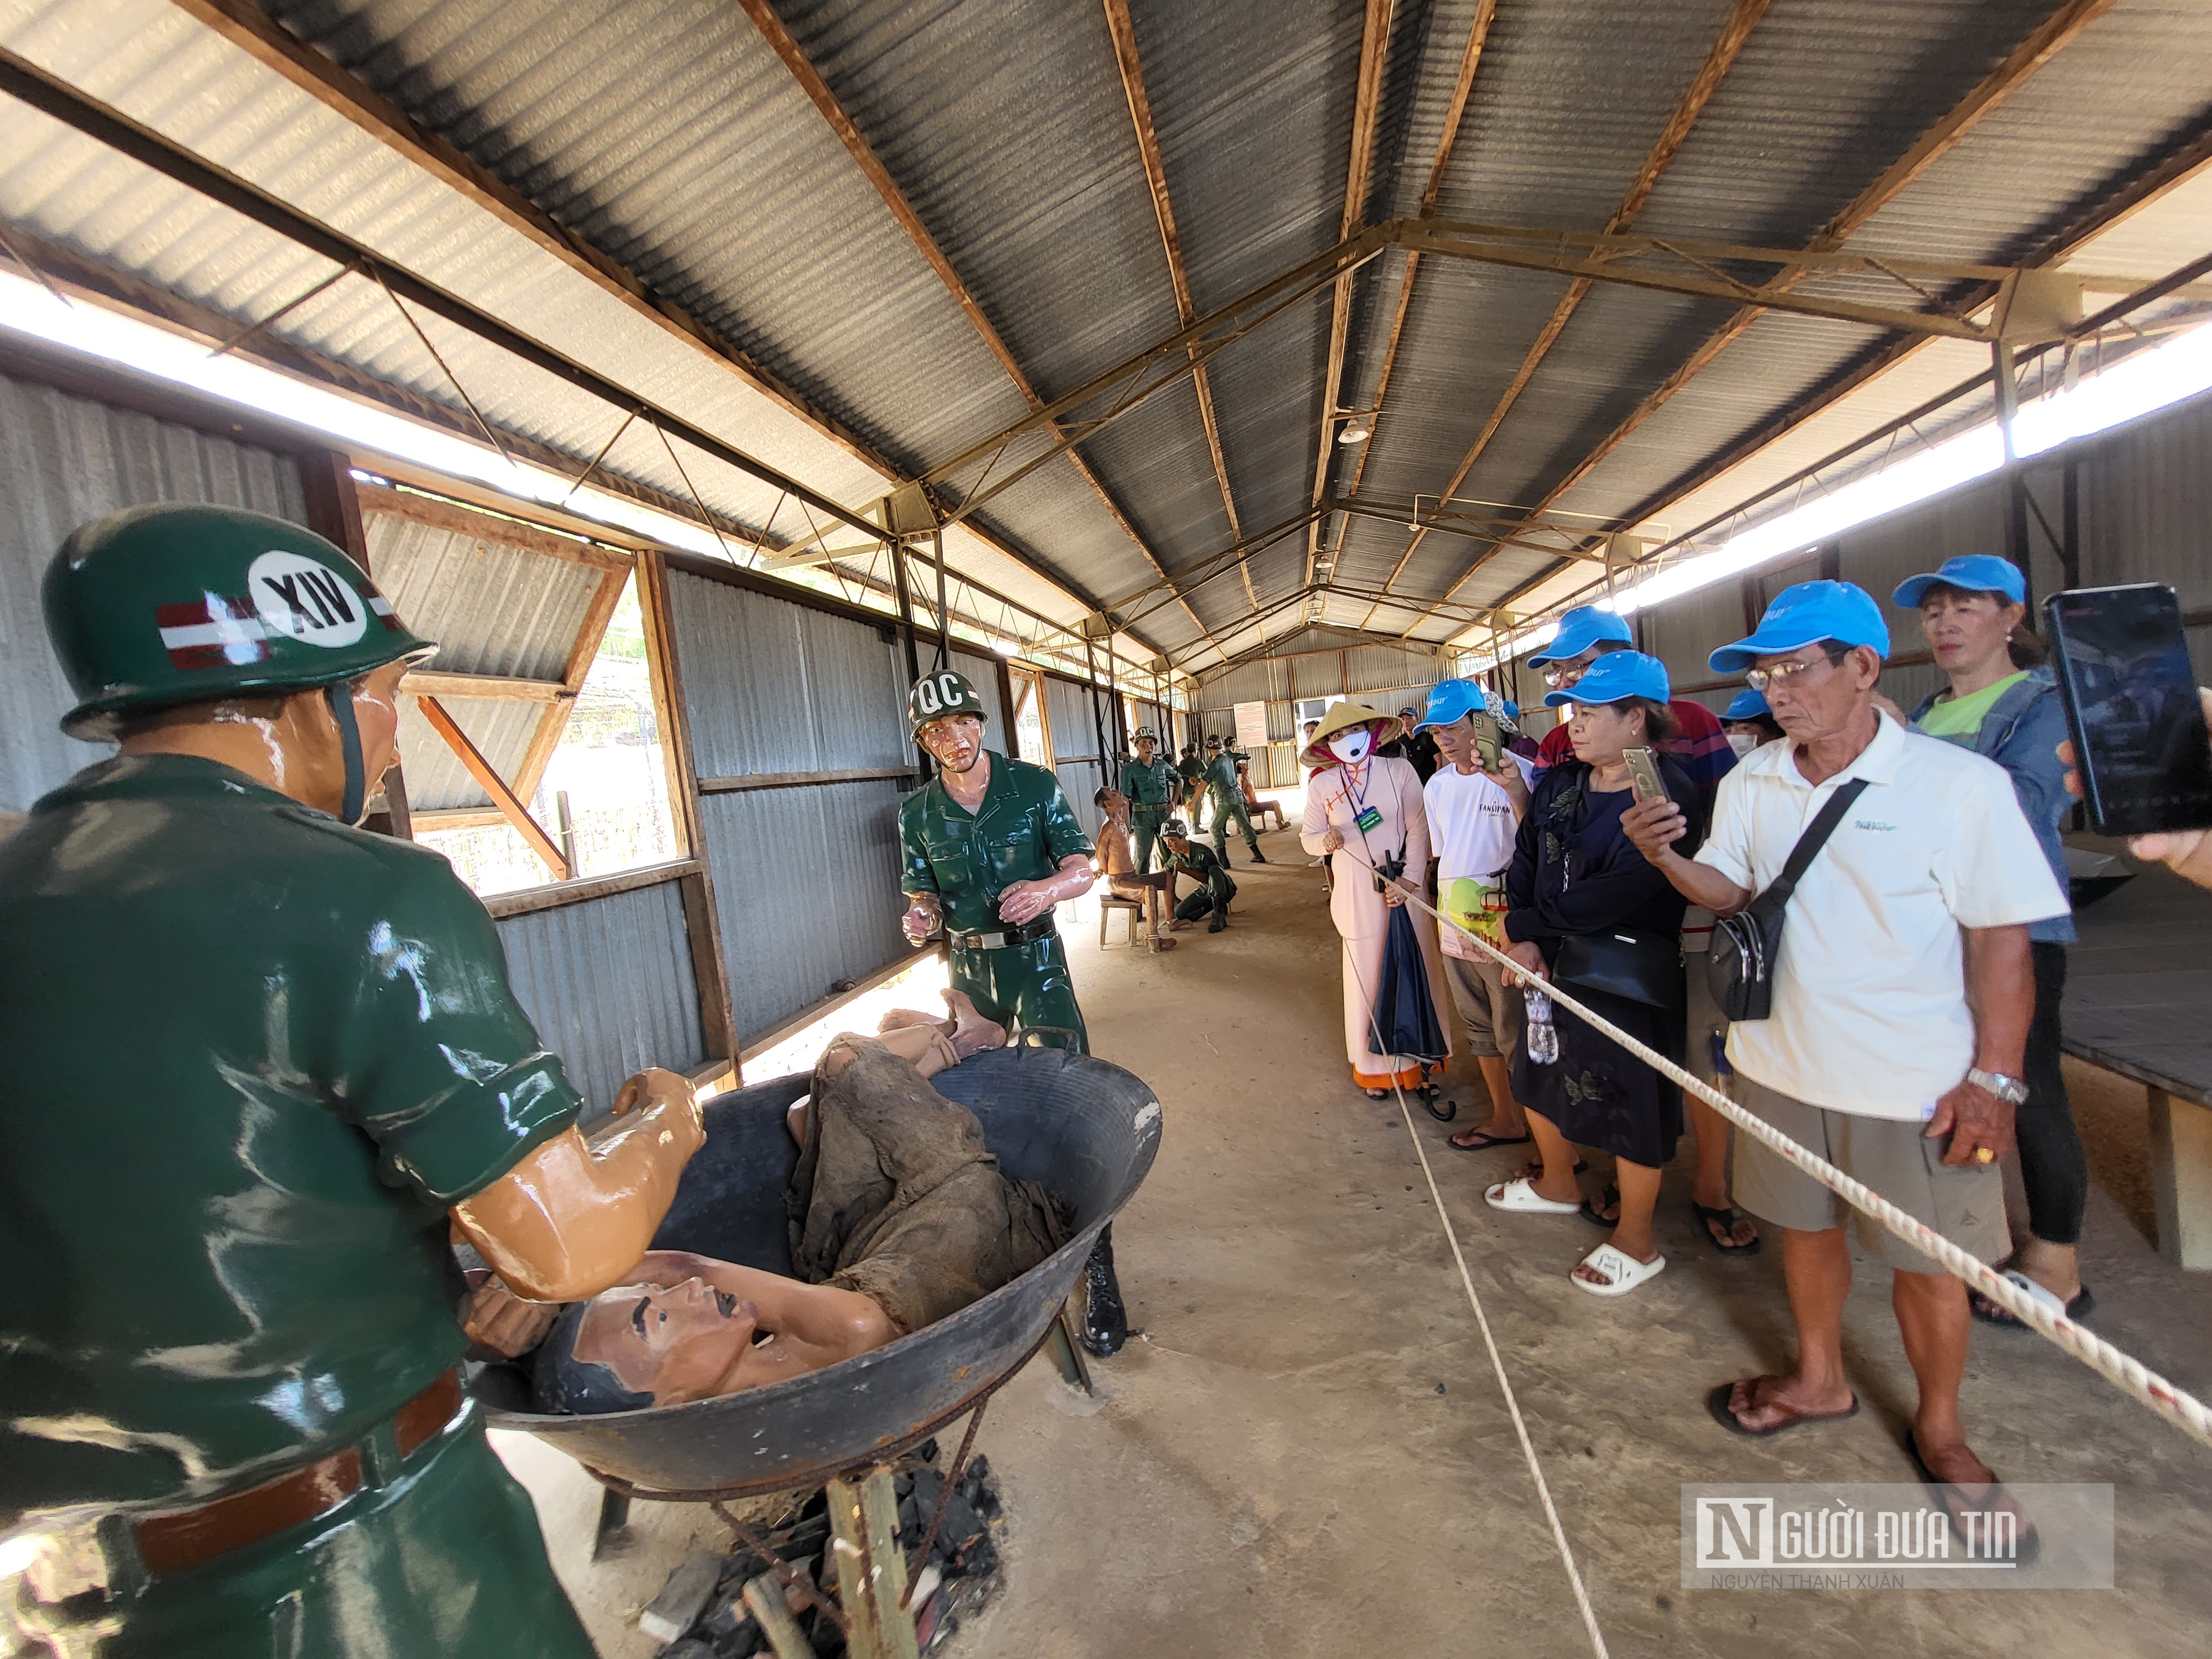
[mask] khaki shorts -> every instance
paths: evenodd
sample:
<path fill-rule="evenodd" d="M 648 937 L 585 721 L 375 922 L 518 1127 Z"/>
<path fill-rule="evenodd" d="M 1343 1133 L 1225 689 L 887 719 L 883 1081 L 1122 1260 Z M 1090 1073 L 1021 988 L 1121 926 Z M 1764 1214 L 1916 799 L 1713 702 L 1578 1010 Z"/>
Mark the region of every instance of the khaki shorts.
<path fill-rule="evenodd" d="M 1501 1056 L 1510 1065 L 1517 1051 L 1526 1017 L 1522 991 L 1504 985 L 1504 969 L 1493 961 L 1464 959 L 1446 954 L 1442 958 L 1447 982 L 1467 1035 L 1467 1053 L 1478 1058 Z"/>
<path fill-rule="evenodd" d="M 2000 1165 L 1946 1165 L 1942 1160 L 1947 1139 L 1928 1138 L 1920 1121 L 1877 1118 L 1814 1107 L 1772 1090 L 1739 1071 L 1733 1096 L 1742 1106 L 1984 1263 L 2001 1260 L 2011 1251 Z M 1757 1218 L 1786 1229 L 1814 1232 L 1838 1227 L 1849 1210 L 1863 1249 L 1887 1266 L 1908 1272 L 1942 1273 L 1936 1263 L 1863 1214 L 1765 1145 L 1747 1134 L 1739 1136 L 1733 1188 L 1735 1202 Z"/>

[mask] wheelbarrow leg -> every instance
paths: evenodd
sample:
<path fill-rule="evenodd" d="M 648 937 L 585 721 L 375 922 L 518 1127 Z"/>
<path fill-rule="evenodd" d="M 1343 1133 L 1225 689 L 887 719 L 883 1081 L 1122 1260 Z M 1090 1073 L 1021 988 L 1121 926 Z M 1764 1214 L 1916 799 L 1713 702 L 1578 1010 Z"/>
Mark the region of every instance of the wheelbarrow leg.
<path fill-rule="evenodd" d="M 908 1586 L 905 1557 L 897 1537 L 897 1504 L 890 1468 L 878 1466 L 858 1486 L 842 1478 L 830 1481 L 827 1491 L 840 1601 L 852 1626 L 846 1640 L 851 1659 L 919 1659 L 913 1614 L 902 1607 Z"/>
<path fill-rule="evenodd" d="M 1086 1363 L 1080 1347 L 1073 1337 L 1067 1314 L 1064 1306 L 1058 1315 L 1048 1335 L 1048 1340 L 1054 1358 L 1066 1382 L 1088 1395 L 1095 1393 Z"/>
<path fill-rule="evenodd" d="M 596 1563 L 605 1556 L 615 1534 L 627 1527 L 631 1501 L 629 1495 L 610 1487 L 603 1487 L 591 1559 Z"/>

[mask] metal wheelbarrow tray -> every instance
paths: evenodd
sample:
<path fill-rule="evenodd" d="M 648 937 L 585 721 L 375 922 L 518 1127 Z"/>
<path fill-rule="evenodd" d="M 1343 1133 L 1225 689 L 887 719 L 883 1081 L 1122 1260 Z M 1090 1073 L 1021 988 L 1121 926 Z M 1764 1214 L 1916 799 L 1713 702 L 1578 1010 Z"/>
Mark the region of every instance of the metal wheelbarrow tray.
<path fill-rule="evenodd" d="M 533 1413 L 517 1370 L 488 1366 L 471 1383 L 495 1428 L 526 1431 L 557 1447 L 612 1486 L 641 1496 L 693 1499 L 763 1495 L 813 1486 L 917 1443 L 981 1400 L 1018 1369 L 1043 1341 L 1103 1230 L 1144 1181 L 1159 1141 L 1160 1110 L 1149 1089 L 1133 1075 L 1105 1061 L 1053 1048 L 1026 1047 L 985 1051 L 931 1079 L 940 1092 L 974 1110 L 1006 1176 L 1038 1182 L 1071 1212 L 1073 1237 L 1039 1266 L 951 1316 L 854 1359 L 769 1388 L 668 1407 L 586 1416 Z M 748 1086 L 706 1103 L 706 1144 L 690 1163 L 654 1244 L 789 1274 L 785 1189 L 798 1153 L 783 1122 L 788 1106 L 808 1093 L 810 1077 L 801 1073 Z"/>

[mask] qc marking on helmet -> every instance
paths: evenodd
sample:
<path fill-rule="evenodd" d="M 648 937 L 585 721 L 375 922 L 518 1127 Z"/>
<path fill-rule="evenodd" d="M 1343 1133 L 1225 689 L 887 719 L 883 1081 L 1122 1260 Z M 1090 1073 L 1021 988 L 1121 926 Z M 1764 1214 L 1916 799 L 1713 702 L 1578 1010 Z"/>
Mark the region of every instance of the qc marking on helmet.
<path fill-rule="evenodd" d="M 294 551 L 272 550 L 258 556 L 248 570 L 248 592 L 256 613 L 272 634 L 289 635 L 318 647 L 335 648 L 353 645 L 363 637 L 368 621 L 368 605 L 345 577 L 322 562 Z"/>
<path fill-rule="evenodd" d="M 915 689 L 915 697 L 919 708 L 925 717 L 933 716 L 947 708 L 961 708 L 966 702 L 964 684 L 959 678 L 948 672 L 918 680 Z"/>

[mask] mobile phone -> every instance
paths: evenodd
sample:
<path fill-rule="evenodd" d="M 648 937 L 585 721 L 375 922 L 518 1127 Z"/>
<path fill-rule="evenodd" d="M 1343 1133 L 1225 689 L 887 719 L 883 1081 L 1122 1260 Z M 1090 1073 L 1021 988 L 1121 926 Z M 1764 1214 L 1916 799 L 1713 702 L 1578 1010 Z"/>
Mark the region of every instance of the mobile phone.
<path fill-rule="evenodd" d="M 1668 798 L 1654 749 L 1641 746 L 1625 748 L 1623 757 L 1630 770 L 1633 793 L 1638 803 Z"/>
<path fill-rule="evenodd" d="M 2091 824 L 2101 835 L 2130 836 L 2212 825 L 2212 749 L 2188 652 L 2182 616 L 2173 589 L 2160 583 L 2059 592 L 2047 599 L 2045 612 L 2057 656 L 2057 676 Z"/>
<path fill-rule="evenodd" d="M 1492 772 L 1498 770 L 1500 758 L 1501 734 L 1495 719 L 1487 714 L 1477 712 L 1472 717 L 1474 745 L 1484 769 Z"/>

